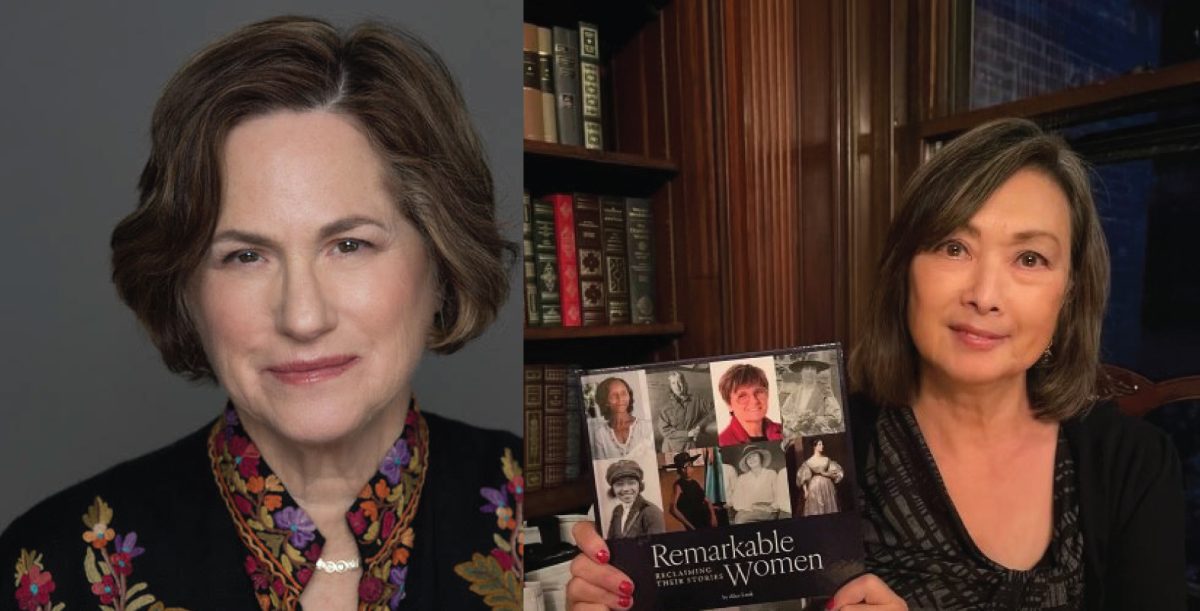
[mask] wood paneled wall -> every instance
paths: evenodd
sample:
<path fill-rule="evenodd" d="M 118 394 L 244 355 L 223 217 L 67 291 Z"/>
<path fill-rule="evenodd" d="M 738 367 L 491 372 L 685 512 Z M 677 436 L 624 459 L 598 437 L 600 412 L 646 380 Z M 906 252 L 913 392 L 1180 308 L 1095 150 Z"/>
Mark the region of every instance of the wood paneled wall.
<path fill-rule="evenodd" d="M 890 4 L 864 0 L 678 0 L 667 5 L 658 18 L 613 56 L 609 64 L 614 114 L 612 140 L 620 151 L 670 157 L 679 165 L 680 175 L 656 195 L 660 317 L 685 322 L 687 331 L 661 358 L 698 356 L 851 339 L 854 303 L 863 299 L 888 217 L 893 187 L 889 174 L 876 174 L 877 166 L 892 166 L 891 49 L 878 50 L 878 35 L 889 40 L 894 23 L 890 10 L 875 14 L 871 8 Z"/>

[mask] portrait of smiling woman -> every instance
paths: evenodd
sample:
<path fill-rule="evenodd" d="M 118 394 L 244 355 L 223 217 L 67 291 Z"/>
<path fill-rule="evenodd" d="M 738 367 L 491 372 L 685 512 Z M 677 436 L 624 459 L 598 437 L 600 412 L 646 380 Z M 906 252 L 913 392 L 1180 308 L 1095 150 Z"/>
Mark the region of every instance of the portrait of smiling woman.
<path fill-rule="evenodd" d="M 165 86 L 153 113 L 148 159 L 140 176 L 138 205 L 111 233 L 112 280 L 121 299 L 137 316 L 169 370 L 187 378 L 216 382 L 228 399 L 211 423 L 170 446 L 126 462 L 46 499 L 12 522 L 0 537 L 0 559 L 16 572 L 0 581 L 0 605 L 29 609 L 69 607 L 232 609 L 346 609 L 517 608 L 521 559 L 515 531 L 523 489 L 516 436 L 434 415 L 443 399 L 435 392 L 417 398 L 412 381 L 426 352 L 452 354 L 492 325 L 507 296 L 514 245 L 500 233 L 492 173 L 457 83 L 441 59 L 425 42 L 391 25 L 369 20 L 344 29 L 310 17 L 274 17 L 241 27 L 193 55 Z"/>

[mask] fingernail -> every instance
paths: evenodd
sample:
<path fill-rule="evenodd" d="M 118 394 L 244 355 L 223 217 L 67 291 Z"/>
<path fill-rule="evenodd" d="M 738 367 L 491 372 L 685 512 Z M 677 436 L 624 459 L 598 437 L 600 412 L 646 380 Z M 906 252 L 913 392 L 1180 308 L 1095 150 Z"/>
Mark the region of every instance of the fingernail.
<path fill-rule="evenodd" d="M 596 559 L 599 563 L 603 564 L 607 564 L 610 558 L 608 550 L 602 549 L 596 553 Z"/>
<path fill-rule="evenodd" d="M 626 608 L 632 606 L 632 600 L 630 596 L 621 596 L 618 601 L 620 607 L 624 607 Z"/>
<path fill-rule="evenodd" d="M 619 584 L 619 589 L 622 594 L 627 595 L 631 595 L 634 589 L 633 583 L 627 580 L 623 581 Z"/>
<path fill-rule="evenodd" d="M 827 602 L 825 606 L 826 611 L 827 610 L 831 610 L 835 608 L 835 602 L 833 598 L 830 598 Z"/>

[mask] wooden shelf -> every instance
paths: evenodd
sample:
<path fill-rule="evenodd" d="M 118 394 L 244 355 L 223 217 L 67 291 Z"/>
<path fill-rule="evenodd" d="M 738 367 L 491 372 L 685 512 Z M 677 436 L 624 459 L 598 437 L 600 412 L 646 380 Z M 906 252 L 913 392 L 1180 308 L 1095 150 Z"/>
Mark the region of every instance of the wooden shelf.
<path fill-rule="evenodd" d="M 678 173 L 678 166 L 673 161 L 619 152 L 589 150 L 585 148 L 538 141 L 524 140 L 524 165 L 525 185 L 537 185 L 538 194 L 562 191 L 634 196 L 649 196 Z"/>
<path fill-rule="evenodd" d="M 917 128 L 921 140 L 937 140 L 951 137 L 987 121 L 1004 117 L 1022 117 L 1036 119 L 1046 127 L 1059 128 L 1111 117 L 1200 102 L 1200 59 L 1152 71 L 1125 75 L 1079 87 L 1046 94 L 921 122 Z"/>
<path fill-rule="evenodd" d="M 579 327 L 527 327 L 524 332 L 524 340 L 529 341 L 555 341 L 597 338 L 642 337 L 648 336 L 677 337 L 684 333 L 684 323 L 657 323 L 649 324 Z"/>
<path fill-rule="evenodd" d="M 558 514 L 583 512 L 590 505 L 594 502 L 594 493 L 592 481 L 590 475 L 551 489 L 545 489 L 527 493 L 524 498 L 524 515 L 527 520 L 550 516 Z"/>

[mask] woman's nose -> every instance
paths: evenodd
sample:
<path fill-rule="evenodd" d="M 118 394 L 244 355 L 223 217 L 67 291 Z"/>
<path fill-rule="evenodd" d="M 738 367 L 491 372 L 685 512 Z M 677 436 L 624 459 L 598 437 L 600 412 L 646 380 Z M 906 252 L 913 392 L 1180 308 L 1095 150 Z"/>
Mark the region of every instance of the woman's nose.
<path fill-rule="evenodd" d="M 1002 285 L 1003 277 L 1002 264 L 997 261 L 979 260 L 975 264 L 962 295 L 963 304 L 971 307 L 981 314 L 986 314 L 1000 311 L 1003 289 Z"/>
<path fill-rule="evenodd" d="M 279 332 L 301 342 L 312 341 L 330 331 L 336 324 L 336 310 L 330 302 L 317 271 L 312 264 L 298 262 L 287 266 L 283 274 L 283 278 L 277 317 L 277 328 Z"/>

